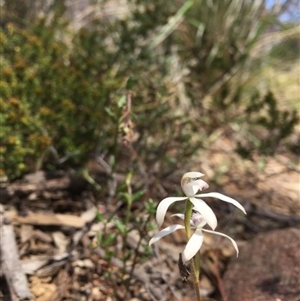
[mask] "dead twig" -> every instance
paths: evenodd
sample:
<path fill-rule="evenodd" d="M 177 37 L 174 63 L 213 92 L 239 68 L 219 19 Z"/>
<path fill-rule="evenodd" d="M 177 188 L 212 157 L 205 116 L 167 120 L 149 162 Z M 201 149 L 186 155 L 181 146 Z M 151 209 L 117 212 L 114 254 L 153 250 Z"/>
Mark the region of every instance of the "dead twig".
<path fill-rule="evenodd" d="M 29 290 L 27 279 L 23 272 L 22 267 L 19 260 L 19 256 L 15 238 L 13 226 L 11 224 L 9 219 L 5 217 L 2 211 L 2 208 L 0 208 L 0 220 L 1 242 L 0 247 L 1 269 L 6 279 L 7 283 L 9 287 L 10 293 L 12 300 L 24 301 L 27 300 L 32 300 L 31 294 Z"/>
<path fill-rule="evenodd" d="M 161 299 L 164 294 L 157 286 L 158 285 L 152 285 L 151 282 L 152 284 L 151 274 L 147 273 L 145 269 L 145 266 L 141 265 L 143 266 L 138 267 L 132 272 L 132 276 L 136 279 L 144 283 L 145 284 L 145 288 L 149 291 L 149 294 L 153 300 L 163 300 Z M 121 269 L 124 269 L 128 274 L 132 271 L 130 266 L 124 268 L 124 264 L 120 259 L 112 257 L 109 263 Z M 104 250 L 99 247 L 93 250 L 93 252 L 101 258 L 106 260 L 105 252 Z M 159 270 L 157 270 L 157 273 L 159 273 Z"/>
<path fill-rule="evenodd" d="M 277 213 L 270 211 L 264 210 L 254 205 L 248 207 L 247 210 L 248 215 L 255 215 L 265 217 L 276 221 L 281 223 L 285 223 L 289 225 L 289 226 L 293 226 L 300 225 L 300 216 L 298 215 L 286 215 Z"/>

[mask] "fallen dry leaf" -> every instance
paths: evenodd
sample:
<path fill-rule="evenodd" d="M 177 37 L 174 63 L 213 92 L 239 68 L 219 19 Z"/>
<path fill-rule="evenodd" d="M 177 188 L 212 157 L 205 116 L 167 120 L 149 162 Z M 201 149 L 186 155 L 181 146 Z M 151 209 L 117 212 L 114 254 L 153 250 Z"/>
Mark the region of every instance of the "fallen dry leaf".
<path fill-rule="evenodd" d="M 62 226 L 68 226 L 76 228 L 80 228 L 84 226 L 85 222 L 81 217 L 73 215 L 67 214 L 51 214 L 36 213 L 25 216 L 21 216 L 13 215 L 8 217 L 14 222 L 12 223 L 22 224 L 41 225 Z"/>
<path fill-rule="evenodd" d="M 52 257 L 50 256 L 40 255 L 36 255 L 38 256 L 31 256 L 30 259 L 23 260 L 21 261 L 22 269 L 25 274 L 33 274 L 39 269 L 44 266 L 50 261 Z"/>
<path fill-rule="evenodd" d="M 62 253 L 66 252 L 68 244 L 69 246 L 70 240 L 67 236 L 66 236 L 60 231 L 57 231 L 52 233 L 53 239 L 55 244 L 58 249 L 58 253 Z"/>
<path fill-rule="evenodd" d="M 32 237 L 33 233 L 33 226 L 31 225 L 30 225 L 25 224 L 21 225 L 20 233 L 21 243 L 25 243 L 27 241 Z"/>
<path fill-rule="evenodd" d="M 97 209 L 96 207 L 92 207 L 90 208 L 81 214 L 81 218 L 87 223 L 88 223 L 92 222 L 95 218 L 97 214 Z"/>

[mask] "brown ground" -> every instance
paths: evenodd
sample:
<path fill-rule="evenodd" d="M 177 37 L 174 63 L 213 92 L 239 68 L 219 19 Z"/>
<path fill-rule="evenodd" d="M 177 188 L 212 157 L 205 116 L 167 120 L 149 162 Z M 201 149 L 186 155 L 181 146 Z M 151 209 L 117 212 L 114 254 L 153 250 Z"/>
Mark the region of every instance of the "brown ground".
<path fill-rule="evenodd" d="M 120 218 L 124 218 L 126 206 L 117 197 L 110 192 L 113 184 L 103 170 L 97 174 L 94 169 L 90 171 L 93 178 L 98 180 L 103 189 L 99 192 L 81 176 L 63 172 L 52 174 L 38 173 L 2 188 L 1 193 L 2 208 L 4 215 L 13 225 L 17 245 L 23 269 L 26 273 L 30 290 L 34 300 L 40 301 L 69 300 L 109 301 L 120 300 L 140 301 L 157 300 L 194 300 L 191 282 L 181 282 L 177 266 L 178 256 L 186 242 L 180 231 L 162 241 L 154 247 L 154 254 L 150 254 L 146 246 L 150 236 L 143 224 L 147 217 L 144 209 L 145 201 L 151 196 L 157 203 L 165 194 L 176 195 L 180 177 L 186 170 L 172 175 L 162 180 L 158 186 L 155 178 L 149 176 L 148 185 L 149 189 L 131 209 L 135 217 L 141 217 L 140 227 L 135 221 L 130 221 L 135 228 L 131 230 L 126 240 L 122 240 L 120 233 L 112 221 L 106 223 L 97 217 L 97 212 L 101 212 L 106 220 L 113 212 Z M 205 162 L 201 162 L 199 170 L 206 174 L 205 180 L 210 183 L 209 191 L 218 191 L 235 198 L 243 204 L 248 213 L 246 217 L 232 210 L 232 206 L 216 200 L 209 201 L 219 220 L 218 230 L 234 237 L 242 248 L 244 244 L 257 236 L 272 230 L 299 227 L 299 167 L 289 153 L 266 159 L 262 165 L 262 159 L 243 161 L 233 154 L 229 143 L 222 141 L 222 151 L 211 151 Z M 207 235 L 202 250 L 202 277 L 201 284 L 203 296 L 210 294 L 216 300 L 226 300 L 222 276 L 234 251 L 227 240 L 219 239 Z M 119 236 L 114 244 L 107 247 L 98 244 L 100 233 L 110 233 Z M 12 285 L 2 276 L 0 286 L 3 300 L 23 300 L 17 297 L 9 297 L 9 289 Z M 120 184 L 124 179 L 123 174 L 117 174 L 116 181 Z M 2 273 L 9 262 L 2 258 Z M 137 189 L 140 182 L 138 178 L 134 182 L 133 189 Z M 124 254 L 129 254 L 127 260 L 121 261 Z M 154 222 L 154 216 L 149 216 L 150 220 Z"/>

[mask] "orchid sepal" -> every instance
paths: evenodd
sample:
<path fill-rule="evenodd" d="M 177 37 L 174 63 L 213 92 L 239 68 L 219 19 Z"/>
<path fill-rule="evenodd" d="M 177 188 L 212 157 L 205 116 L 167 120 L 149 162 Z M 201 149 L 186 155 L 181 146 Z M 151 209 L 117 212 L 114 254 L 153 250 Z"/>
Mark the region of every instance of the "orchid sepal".
<path fill-rule="evenodd" d="M 186 228 L 182 225 L 176 224 L 169 226 L 163 229 L 154 235 L 149 242 L 149 246 L 161 239 L 161 238 L 174 232 L 179 229 L 183 229 Z"/>
<path fill-rule="evenodd" d="M 181 201 L 187 199 L 187 197 L 167 197 L 160 202 L 157 208 L 156 215 L 156 220 L 159 228 L 163 224 L 165 217 L 167 211 L 170 205 L 178 201 Z"/>
<path fill-rule="evenodd" d="M 196 199 L 198 197 L 202 198 L 203 197 L 210 197 L 217 198 L 221 200 L 232 204 L 238 208 L 245 214 L 247 214 L 244 208 L 239 202 L 232 198 L 220 193 L 216 192 L 208 192 L 210 193 L 200 194 L 195 195 Z"/>

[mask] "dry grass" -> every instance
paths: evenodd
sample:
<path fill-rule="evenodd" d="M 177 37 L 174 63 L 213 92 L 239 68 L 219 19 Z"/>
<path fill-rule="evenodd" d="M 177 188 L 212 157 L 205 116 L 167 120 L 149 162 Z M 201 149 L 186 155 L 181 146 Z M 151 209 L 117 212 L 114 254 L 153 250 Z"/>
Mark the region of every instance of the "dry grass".
<path fill-rule="evenodd" d="M 273 91 L 280 104 L 281 104 L 285 107 L 292 107 L 299 111 L 300 97 L 300 60 L 292 63 L 287 63 L 280 67 L 273 66 L 265 69 L 262 74 L 262 76 L 268 88 Z"/>

